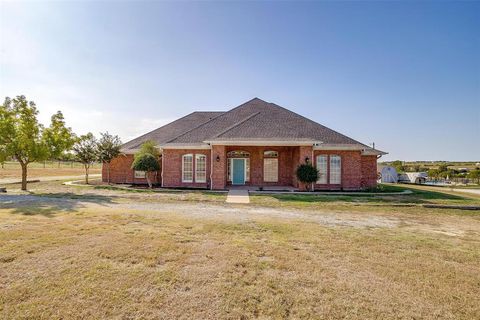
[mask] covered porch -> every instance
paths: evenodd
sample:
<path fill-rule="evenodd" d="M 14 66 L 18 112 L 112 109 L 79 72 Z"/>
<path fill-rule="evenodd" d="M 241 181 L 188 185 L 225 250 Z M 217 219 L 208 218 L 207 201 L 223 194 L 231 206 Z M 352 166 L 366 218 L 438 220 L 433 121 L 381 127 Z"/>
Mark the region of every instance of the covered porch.
<path fill-rule="evenodd" d="M 279 191 L 293 191 L 297 190 L 299 186 L 296 176 L 296 169 L 299 164 L 311 162 L 313 155 L 313 150 L 311 145 L 307 146 L 259 146 L 237 145 L 213 145 L 212 150 L 212 189 L 240 189 L 254 191 L 262 190 Z"/>

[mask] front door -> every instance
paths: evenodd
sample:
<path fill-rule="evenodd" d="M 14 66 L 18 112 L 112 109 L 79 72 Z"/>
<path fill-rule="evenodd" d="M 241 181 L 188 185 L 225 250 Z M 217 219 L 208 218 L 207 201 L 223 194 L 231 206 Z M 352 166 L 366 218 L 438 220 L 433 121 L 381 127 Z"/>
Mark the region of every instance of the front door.
<path fill-rule="evenodd" d="M 245 184 L 245 159 L 238 159 L 234 158 L 233 160 L 232 158 L 232 173 L 233 171 L 232 178 L 232 184 L 237 185 L 241 185 Z"/>

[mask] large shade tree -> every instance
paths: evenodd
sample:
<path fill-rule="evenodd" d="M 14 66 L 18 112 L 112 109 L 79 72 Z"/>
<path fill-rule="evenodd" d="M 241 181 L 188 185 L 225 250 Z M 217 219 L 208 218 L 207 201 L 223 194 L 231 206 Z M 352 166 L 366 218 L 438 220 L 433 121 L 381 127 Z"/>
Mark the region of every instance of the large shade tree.
<path fill-rule="evenodd" d="M 22 172 L 22 177 L 21 190 L 27 190 L 27 172 L 28 166 L 31 162 L 42 161 L 62 153 L 71 146 L 73 134 L 65 125 L 61 111 L 52 116 L 52 123 L 49 128 L 45 128 L 37 121 L 38 111 L 34 102 L 28 101 L 24 95 L 11 99 L 7 96 L 4 102 L 0 107 L 0 159 L 12 158 L 19 162 Z"/>
<path fill-rule="evenodd" d="M 112 135 L 107 132 L 105 133 L 101 133 L 101 137 L 97 143 L 98 153 L 98 158 L 107 168 L 107 182 L 110 183 L 110 164 L 112 160 L 121 154 L 121 147 L 122 143 L 120 139 L 117 135 Z"/>

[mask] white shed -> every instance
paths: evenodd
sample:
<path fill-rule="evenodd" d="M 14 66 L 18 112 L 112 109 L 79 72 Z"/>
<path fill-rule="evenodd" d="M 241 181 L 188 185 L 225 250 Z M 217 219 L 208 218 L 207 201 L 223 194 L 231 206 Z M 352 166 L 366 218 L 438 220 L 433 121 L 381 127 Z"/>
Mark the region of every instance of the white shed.
<path fill-rule="evenodd" d="M 390 166 L 386 166 L 382 168 L 380 174 L 381 174 L 380 181 L 382 183 L 397 183 L 398 181 L 398 175 L 395 168 Z"/>

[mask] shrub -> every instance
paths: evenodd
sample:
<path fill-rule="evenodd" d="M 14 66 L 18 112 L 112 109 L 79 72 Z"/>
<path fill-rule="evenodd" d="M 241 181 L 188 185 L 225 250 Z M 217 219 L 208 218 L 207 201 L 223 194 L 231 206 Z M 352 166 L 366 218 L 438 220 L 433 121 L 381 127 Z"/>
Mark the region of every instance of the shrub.
<path fill-rule="evenodd" d="M 146 177 L 149 188 L 152 188 L 152 184 L 149 178 L 149 172 L 156 171 L 157 171 L 161 168 L 157 159 L 154 155 L 147 153 L 142 153 L 136 155 L 132 164 L 132 169 L 139 171 L 145 171 L 146 173 Z"/>
<path fill-rule="evenodd" d="M 318 170 L 316 168 L 309 164 L 302 164 L 297 167 L 296 174 L 298 180 L 307 185 L 315 182 L 318 180 L 319 174 Z"/>

